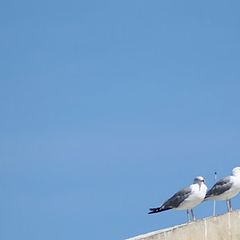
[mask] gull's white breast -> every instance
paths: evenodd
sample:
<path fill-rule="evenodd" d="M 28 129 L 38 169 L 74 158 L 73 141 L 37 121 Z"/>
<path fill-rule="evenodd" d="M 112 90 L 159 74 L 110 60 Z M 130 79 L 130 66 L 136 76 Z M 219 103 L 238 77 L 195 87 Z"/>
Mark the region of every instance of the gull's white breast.
<path fill-rule="evenodd" d="M 177 209 L 178 210 L 182 210 L 191 209 L 198 205 L 199 204 L 203 201 L 207 192 L 207 187 L 203 182 L 200 187 L 199 184 L 194 184 L 190 185 L 190 187 L 192 191 L 188 198 L 185 199 L 180 205 Z"/>

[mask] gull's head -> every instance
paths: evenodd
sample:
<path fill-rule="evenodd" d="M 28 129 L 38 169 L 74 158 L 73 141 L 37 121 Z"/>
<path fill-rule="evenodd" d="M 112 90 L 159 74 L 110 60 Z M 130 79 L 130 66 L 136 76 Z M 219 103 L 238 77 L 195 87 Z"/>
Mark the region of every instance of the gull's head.
<path fill-rule="evenodd" d="M 194 178 L 194 182 L 192 183 L 196 184 L 197 183 L 201 185 L 201 184 L 205 182 L 204 178 L 202 176 L 198 176 Z"/>
<path fill-rule="evenodd" d="M 240 167 L 237 167 L 233 168 L 232 172 L 233 176 L 240 176 Z"/>
<path fill-rule="evenodd" d="M 199 192 L 201 189 L 202 184 L 205 182 L 205 181 L 203 177 L 202 176 L 198 176 L 194 178 L 193 184 L 198 184 L 199 188 Z"/>

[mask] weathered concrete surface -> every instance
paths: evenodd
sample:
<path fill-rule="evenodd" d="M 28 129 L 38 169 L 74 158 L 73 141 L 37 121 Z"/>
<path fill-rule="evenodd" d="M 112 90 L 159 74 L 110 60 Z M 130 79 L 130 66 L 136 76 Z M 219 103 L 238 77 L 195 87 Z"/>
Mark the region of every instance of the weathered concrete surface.
<path fill-rule="evenodd" d="M 154 232 L 137 236 L 129 239 L 130 240 L 240 240 L 240 210 L 234 212 L 214 217 L 210 217 L 202 220 L 181 225 L 176 226 L 171 228 L 164 229 Z"/>

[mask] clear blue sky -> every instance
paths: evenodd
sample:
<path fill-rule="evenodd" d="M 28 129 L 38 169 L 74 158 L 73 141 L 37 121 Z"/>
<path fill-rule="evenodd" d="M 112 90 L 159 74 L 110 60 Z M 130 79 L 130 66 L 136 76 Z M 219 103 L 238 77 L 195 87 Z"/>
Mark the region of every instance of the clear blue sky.
<path fill-rule="evenodd" d="M 203 175 L 210 187 L 213 183 L 215 170 L 220 177 L 230 174 L 232 168 L 240 165 L 240 26 L 239 1 L 147 1 L 140 0 L 126 1 L 21 1 L 12 0 L 2 2 L 0 11 L 1 47 L 0 62 L 1 66 L 0 77 L 0 223 L 1 227 L 0 236 L 1 240 L 17 240 L 120 239 L 185 222 L 185 212 L 168 211 L 154 216 L 147 215 L 148 208 L 156 206 L 180 189 L 191 183 L 195 175 Z M 212 202 L 206 202 L 195 209 L 198 218 L 209 216 L 212 212 Z M 217 206 L 218 214 L 225 211 L 225 205 L 222 201 Z M 240 208 L 240 200 L 238 196 L 234 201 L 234 208 Z"/>

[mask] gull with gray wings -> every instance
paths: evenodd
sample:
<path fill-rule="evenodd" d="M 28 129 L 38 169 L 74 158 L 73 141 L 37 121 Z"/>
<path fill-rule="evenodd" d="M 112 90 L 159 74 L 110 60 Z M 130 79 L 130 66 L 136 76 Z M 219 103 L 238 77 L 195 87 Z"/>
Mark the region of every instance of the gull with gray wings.
<path fill-rule="evenodd" d="M 213 186 L 207 193 L 205 197 L 205 200 L 225 200 L 227 204 L 227 208 L 228 212 L 232 211 L 232 209 L 231 198 L 232 198 L 237 195 L 240 191 L 240 167 L 235 167 L 232 171 L 232 176 L 230 176 L 223 178 L 216 182 Z"/>
<path fill-rule="evenodd" d="M 190 221 L 189 212 L 191 212 L 192 221 L 196 219 L 193 212 L 193 208 L 199 204 L 204 200 L 207 191 L 207 187 L 204 182 L 205 182 L 203 176 L 199 176 L 194 179 L 193 184 L 192 184 L 188 187 L 185 188 L 176 193 L 159 207 L 154 208 L 150 208 L 150 210 L 149 214 L 159 213 L 160 212 L 172 209 L 181 210 L 187 210 L 188 221 Z"/>

